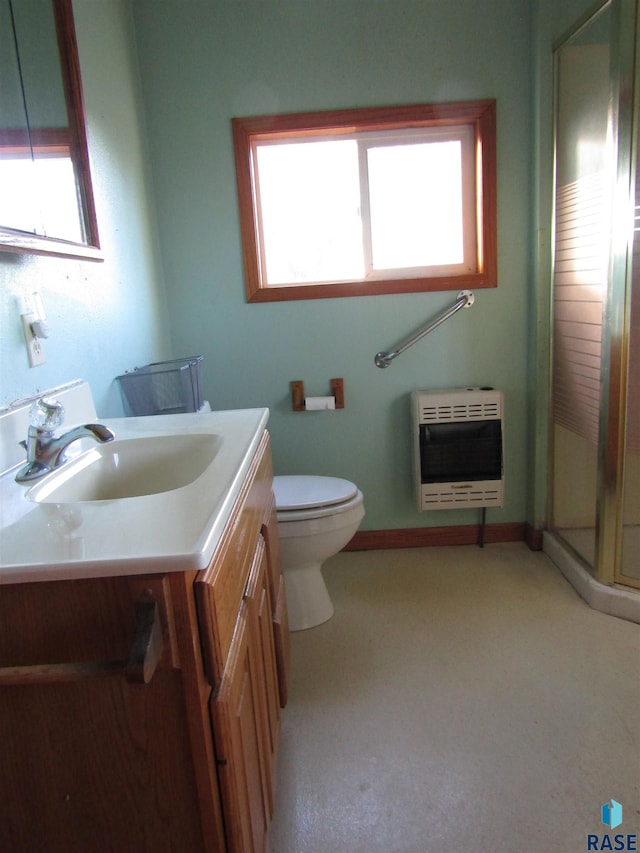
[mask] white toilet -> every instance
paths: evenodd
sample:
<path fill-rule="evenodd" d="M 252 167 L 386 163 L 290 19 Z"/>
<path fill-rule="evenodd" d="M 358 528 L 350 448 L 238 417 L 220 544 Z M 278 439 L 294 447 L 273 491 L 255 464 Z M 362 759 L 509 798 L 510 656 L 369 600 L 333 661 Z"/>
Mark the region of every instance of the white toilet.
<path fill-rule="evenodd" d="M 313 627 L 330 619 L 334 610 L 320 570 L 323 562 L 340 551 L 354 535 L 365 514 L 362 494 L 354 484 L 344 479 L 322 476 L 286 475 L 274 477 L 274 490 L 281 550 L 282 568 L 285 582 L 290 630 L 295 631 Z"/>

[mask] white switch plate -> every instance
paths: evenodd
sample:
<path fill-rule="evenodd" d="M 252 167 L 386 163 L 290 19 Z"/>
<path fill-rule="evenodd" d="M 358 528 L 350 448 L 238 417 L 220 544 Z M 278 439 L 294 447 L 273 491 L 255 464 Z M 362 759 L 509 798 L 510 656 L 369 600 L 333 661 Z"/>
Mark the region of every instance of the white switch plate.
<path fill-rule="evenodd" d="M 43 340 L 34 335 L 31 325 L 36 319 L 35 314 L 31 313 L 21 315 L 25 340 L 30 366 L 33 367 L 46 363 L 43 346 Z"/>

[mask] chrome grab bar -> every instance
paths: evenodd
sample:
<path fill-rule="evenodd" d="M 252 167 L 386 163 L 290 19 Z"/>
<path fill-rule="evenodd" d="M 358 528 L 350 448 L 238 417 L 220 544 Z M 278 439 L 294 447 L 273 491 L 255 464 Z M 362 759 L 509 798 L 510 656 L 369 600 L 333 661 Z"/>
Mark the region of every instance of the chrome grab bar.
<path fill-rule="evenodd" d="M 378 352 L 375 357 L 375 363 L 378 368 L 387 368 L 394 359 L 419 340 L 424 336 L 432 331 L 438 326 L 462 308 L 469 307 L 474 304 L 475 297 L 472 291 L 464 290 L 458 293 L 455 304 L 448 309 L 439 317 L 420 329 L 410 337 L 406 339 L 393 350 L 389 352 Z"/>

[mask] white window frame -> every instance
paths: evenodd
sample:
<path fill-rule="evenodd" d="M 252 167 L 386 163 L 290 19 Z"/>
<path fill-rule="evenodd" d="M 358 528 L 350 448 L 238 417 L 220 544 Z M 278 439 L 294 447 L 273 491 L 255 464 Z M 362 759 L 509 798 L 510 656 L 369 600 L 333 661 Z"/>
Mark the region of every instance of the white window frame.
<path fill-rule="evenodd" d="M 460 124 L 456 126 L 364 133 L 356 136 L 359 152 L 361 201 L 365 255 L 365 278 L 371 280 L 385 280 L 391 278 L 403 278 L 434 277 L 448 275 L 462 275 L 476 270 L 476 251 L 477 213 L 475 203 L 475 175 L 474 136 L 471 125 Z M 373 265 L 371 238 L 371 219 L 369 205 L 369 173 L 367 161 L 367 150 L 378 147 L 408 145 L 424 142 L 437 142 L 457 141 L 461 144 L 462 187 L 463 201 L 463 259 L 460 264 L 438 265 L 432 264 L 428 266 L 375 269 Z"/>

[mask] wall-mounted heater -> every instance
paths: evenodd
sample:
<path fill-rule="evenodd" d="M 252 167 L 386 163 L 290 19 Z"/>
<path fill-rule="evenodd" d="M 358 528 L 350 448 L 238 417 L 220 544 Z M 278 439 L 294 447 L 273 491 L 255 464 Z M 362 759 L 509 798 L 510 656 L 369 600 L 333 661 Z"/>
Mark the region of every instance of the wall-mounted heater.
<path fill-rule="evenodd" d="M 412 393 L 412 424 L 414 455 L 414 470 L 418 507 L 422 510 L 493 507 L 501 507 L 503 503 L 503 393 L 491 388 L 468 388 L 436 392 L 418 391 Z"/>

